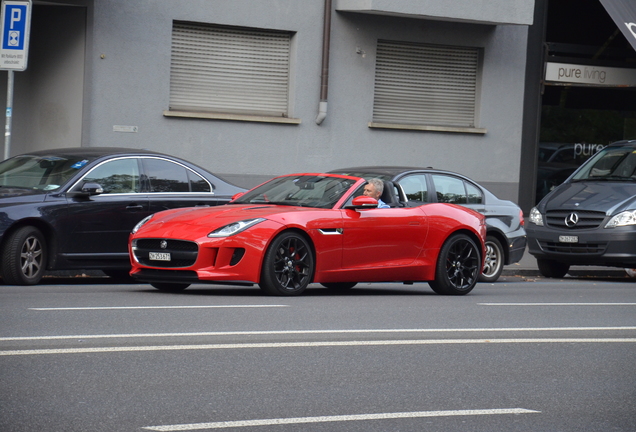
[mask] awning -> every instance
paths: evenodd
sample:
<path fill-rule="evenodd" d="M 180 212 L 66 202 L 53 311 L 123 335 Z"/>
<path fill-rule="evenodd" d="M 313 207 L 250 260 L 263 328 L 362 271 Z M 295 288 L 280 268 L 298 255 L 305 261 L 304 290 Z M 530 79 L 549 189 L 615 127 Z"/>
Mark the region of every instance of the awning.
<path fill-rule="evenodd" d="M 600 0 L 601 3 L 634 49 L 636 52 L 636 1 L 632 0 Z"/>

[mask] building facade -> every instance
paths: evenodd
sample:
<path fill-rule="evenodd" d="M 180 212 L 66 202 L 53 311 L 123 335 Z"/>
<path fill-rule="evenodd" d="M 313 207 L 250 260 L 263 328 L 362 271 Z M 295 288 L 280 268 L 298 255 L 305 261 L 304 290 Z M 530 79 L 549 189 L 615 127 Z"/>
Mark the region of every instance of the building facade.
<path fill-rule="evenodd" d="M 250 187 L 276 175 L 293 172 L 320 172 L 348 166 L 377 165 L 429 166 L 460 172 L 480 182 L 502 198 L 519 201 L 528 30 L 535 16 L 534 0 L 494 0 L 476 5 L 473 0 L 188 0 L 59 0 L 54 3 L 33 1 L 28 70 L 15 73 L 15 82 L 11 155 L 39 149 L 80 146 L 110 146 L 153 149 L 189 159 L 241 186 Z M 6 71 L 0 74 L 0 95 L 6 91 Z"/>

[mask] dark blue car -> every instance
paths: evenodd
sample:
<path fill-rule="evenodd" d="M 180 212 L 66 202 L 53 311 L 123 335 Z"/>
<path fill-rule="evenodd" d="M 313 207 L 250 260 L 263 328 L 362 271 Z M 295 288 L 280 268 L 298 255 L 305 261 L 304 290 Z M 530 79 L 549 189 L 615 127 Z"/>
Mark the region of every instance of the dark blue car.
<path fill-rule="evenodd" d="M 130 268 L 127 244 L 130 231 L 144 217 L 159 211 L 179 207 L 204 206 L 224 204 L 230 201 L 232 196 L 245 190 L 228 183 L 190 162 L 153 151 L 116 148 L 93 148 L 87 147 L 39 151 L 16 156 L 0 163 L 0 274 L 5 284 L 24 285 L 37 284 L 47 270 L 98 269 L 113 277 L 125 278 Z"/>

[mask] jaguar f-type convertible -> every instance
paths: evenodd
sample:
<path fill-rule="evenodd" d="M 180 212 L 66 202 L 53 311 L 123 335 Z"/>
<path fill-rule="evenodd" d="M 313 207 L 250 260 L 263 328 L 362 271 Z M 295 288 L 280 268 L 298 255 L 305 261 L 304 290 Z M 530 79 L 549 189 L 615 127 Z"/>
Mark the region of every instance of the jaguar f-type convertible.
<path fill-rule="evenodd" d="M 334 174 L 294 174 L 275 178 L 235 198 L 229 204 L 217 207 L 176 209 L 159 212 L 144 219 L 132 231 L 129 246 L 132 267 L 131 276 L 164 291 L 180 291 L 195 283 L 250 285 L 257 284 L 267 293 L 275 295 L 299 295 L 313 282 L 335 291 L 348 290 L 360 282 L 427 282 L 437 294 L 464 295 L 473 289 L 482 270 L 486 229 L 483 215 L 455 204 L 432 203 L 414 207 L 405 205 L 407 198 L 399 187 L 392 184 L 383 193 L 396 194 L 392 208 L 378 208 L 378 200 L 363 194 L 366 179 Z"/>

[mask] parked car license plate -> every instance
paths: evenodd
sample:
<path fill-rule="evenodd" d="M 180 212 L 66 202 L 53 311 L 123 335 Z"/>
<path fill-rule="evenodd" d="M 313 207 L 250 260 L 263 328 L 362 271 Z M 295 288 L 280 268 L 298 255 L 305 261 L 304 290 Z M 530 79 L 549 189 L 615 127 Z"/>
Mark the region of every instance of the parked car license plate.
<path fill-rule="evenodd" d="M 149 252 L 149 258 L 150 260 L 169 261 L 171 260 L 171 256 L 170 253 L 165 253 Z"/>
<path fill-rule="evenodd" d="M 578 236 L 559 236 L 559 242 L 566 243 L 578 243 Z"/>

